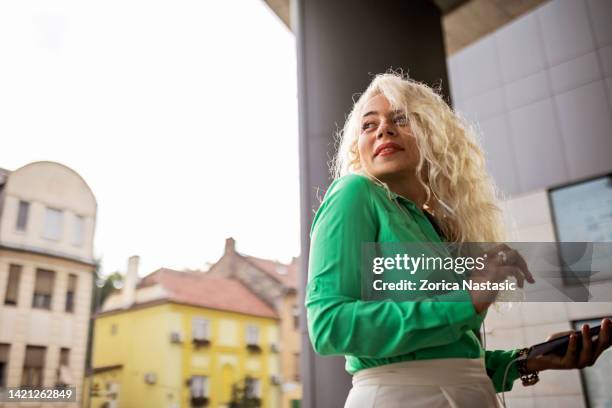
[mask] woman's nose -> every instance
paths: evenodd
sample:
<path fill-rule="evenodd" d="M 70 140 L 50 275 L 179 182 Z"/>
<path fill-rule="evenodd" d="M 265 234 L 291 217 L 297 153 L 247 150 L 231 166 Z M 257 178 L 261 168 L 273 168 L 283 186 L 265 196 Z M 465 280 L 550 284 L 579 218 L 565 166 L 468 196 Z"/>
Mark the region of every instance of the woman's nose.
<path fill-rule="evenodd" d="M 391 126 L 385 121 L 382 121 L 380 125 L 377 134 L 377 138 L 380 138 L 384 136 L 382 135 L 395 136 L 396 134 L 395 129 Z"/>

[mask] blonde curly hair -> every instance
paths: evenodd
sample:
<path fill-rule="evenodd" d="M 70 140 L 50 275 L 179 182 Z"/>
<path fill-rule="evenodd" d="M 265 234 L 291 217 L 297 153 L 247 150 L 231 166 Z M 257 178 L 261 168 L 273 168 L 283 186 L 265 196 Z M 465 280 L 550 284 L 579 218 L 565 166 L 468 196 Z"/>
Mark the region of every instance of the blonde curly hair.
<path fill-rule="evenodd" d="M 428 202 L 432 194 L 439 204 L 436 209 L 439 224 L 447 240 L 451 242 L 498 242 L 504 240 L 504 230 L 500 209 L 497 203 L 495 185 L 486 170 L 484 155 L 476 139 L 476 133 L 472 126 L 450 108 L 438 92 L 424 84 L 413 80 L 400 73 L 392 72 L 376 75 L 366 90 L 354 104 L 342 130 L 336 136 L 338 151 L 332 163 L 331 169 L 334 179 L 350 173 L 361 174 L 389 188 L 362 168 L 358 148 L 358 139 L 361 133 L 360 122 L 366 102 L 374 96 L 381 94 L 385 96 L 393 108 L 404 112 L 416 141 L 419 152 L 419 162 L 416 170 L 418 179 L 426 189 Z"/>

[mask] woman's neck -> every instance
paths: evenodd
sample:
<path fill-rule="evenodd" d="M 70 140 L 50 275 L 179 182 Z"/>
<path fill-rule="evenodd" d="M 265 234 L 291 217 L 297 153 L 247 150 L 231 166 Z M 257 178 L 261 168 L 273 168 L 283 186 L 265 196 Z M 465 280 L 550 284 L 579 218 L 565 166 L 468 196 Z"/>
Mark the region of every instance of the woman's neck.
<path fill-rule="evenodd" d="M 409 179 L 405 177 L 397 178 L 390 178 L 382 180 L 386 183 L 390 190 L 397 194 L 414 202 L 418 208 L 423 208 L 423 205 L 426 204 L 427 198 L 427 193 L 425 188 L 417 178 L 416 175 Z"/>

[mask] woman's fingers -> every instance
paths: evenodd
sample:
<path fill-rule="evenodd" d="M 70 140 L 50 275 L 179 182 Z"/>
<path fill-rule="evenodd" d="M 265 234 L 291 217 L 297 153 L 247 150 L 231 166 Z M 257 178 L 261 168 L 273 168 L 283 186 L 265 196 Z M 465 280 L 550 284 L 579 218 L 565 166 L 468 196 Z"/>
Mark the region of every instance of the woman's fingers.
<path fill-rule="evenodd" d="M 581 329 L 582 343 L 578 365 L 578 368 L 582 368 L 590 366 L 594 363 L 594 359 L 593 346 L 591 337 L 589 333 L 589 326 L 586 324 L 584 324 Z"/>
<path fill-rule="evenodd" d="M 510 276 L 514 276 L 517 281 L 518 288 L 523 288 L 525 279 L 523 274 L 519 268 L 515 266 L 502 266 L 498 268 L 502 276 L 500 280 L 505 280 Z"/>
<path fill-rule="evenodd" d="M 604 318 L 606 319 L 602 319 L 600 332 L 598 336 L 597 345 L 594 358 L 596 360 L 605 350 L 611 346 L 612 342 L 612 320 L 608 318 Z"/>
<path fill-rule="evenodd" d="M 535 283 L 535 279 L 533 277 L 532 273 L 530 272 L 526 262 L 522 256 L 515 250 L 510 251 L 512 252 L 511 258 L 514 264 L 518 266 L 521 270 L 528 282 L 533 283 Z"/>
<path fill-rule="evenodd" d="M 577 337 L 575 333 L 571 333 L 569 343 L 565 354 L 561 362 L 564 368 L 575 368 L 577 357 Z"/>
<path fill-rule="evenodd" d="M 526 262 L 519 252 L 511 248 L 506 244 L 500 244 L 493 249 L 487 252 L 487 256 L 494 262 L 493 268 L 498 268 L 517 267 L 520 274 L 520 278 L 513 270 L 511 274 L 516 277 L 520 288 L 524 288 L 524 279 L 533 284 L 535 281 L 531 272 L 530 272 Z M 506 270 L 504 276 L 505 277 L 510 275 L 509 270 Z M 498 256 L 502 251 L 505 255 L 504 257 Z"/>

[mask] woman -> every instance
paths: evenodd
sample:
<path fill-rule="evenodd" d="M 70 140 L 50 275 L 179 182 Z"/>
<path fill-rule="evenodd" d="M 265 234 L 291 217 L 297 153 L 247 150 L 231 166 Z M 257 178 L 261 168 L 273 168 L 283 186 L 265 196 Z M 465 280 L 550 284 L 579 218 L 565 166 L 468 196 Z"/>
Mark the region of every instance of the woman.
<path fill-rule="evenodd" d="M 520 375 L 525 385 L 537 382 L 537 372 L 547 369 L 580 368 L 592 364 L 610 343 L 610 319 L 604 319 L 600 340 L 595 346 L 588 336 L 583 339 L 585 346 L 578 354 L 574 336 L 564 357 L 543 357 L 515 362 L 526 350 L 484 351 L 474 332 L 479 329 L 492 300 L 464 290 L 452 292 L 453 302 L 365 301 L 361 299 L 361 251 L 363 242 L 498 242 L 503 240 L 503 227 L 492 184 L 486 172 L 482 151 L 475 142 L 471 130 L 447 105 L 444 100 L 427 86 L 395 74 L 379 74 L 355 104 L 345 124 L 333 170 L 335 177 L 315 217 L 312 225 L 308 283 L 305 301 L 310 339 L 316 352 L 323 355 L 346 355 L 346 371 L 353 375 L 353 383 L 345 407 L 397 407 L 404 406 L 451 407 L 498 406 L 495 392 L 508 391 Z M 520 255 L 505 245 L 492 251 L 483 271 L 472 275 L 473 280 L 501 282 L 514 275 L 519 286 L 534 280 Z"/>

